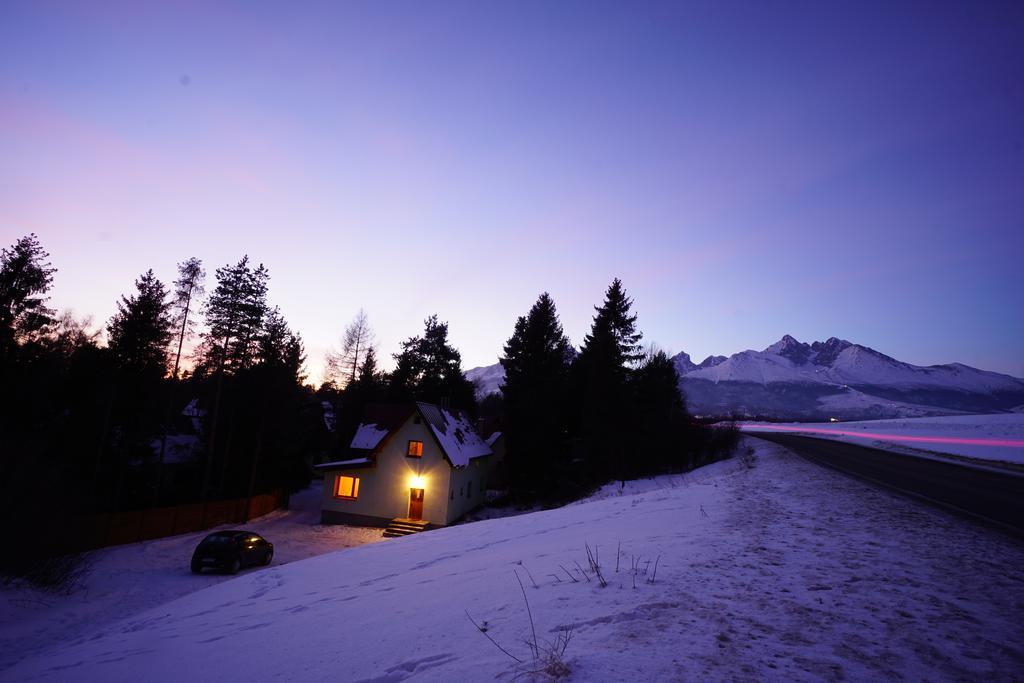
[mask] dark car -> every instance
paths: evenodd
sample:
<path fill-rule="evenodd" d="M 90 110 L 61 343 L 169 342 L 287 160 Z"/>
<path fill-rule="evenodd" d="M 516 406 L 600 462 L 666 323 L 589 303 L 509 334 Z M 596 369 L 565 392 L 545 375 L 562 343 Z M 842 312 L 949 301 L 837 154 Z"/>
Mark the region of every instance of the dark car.
<path fill-rule="evenodd" d="M 195 549 L 191 562 L 191 571 L 198 574 L 205 568 L 225 570 L 233 574 L 238 572 L 241 567 L 255 565 L 269 565 L 273 559 L 274 545 L 253 532 L 240 530 L 217 531 L 207 536 Z"/>

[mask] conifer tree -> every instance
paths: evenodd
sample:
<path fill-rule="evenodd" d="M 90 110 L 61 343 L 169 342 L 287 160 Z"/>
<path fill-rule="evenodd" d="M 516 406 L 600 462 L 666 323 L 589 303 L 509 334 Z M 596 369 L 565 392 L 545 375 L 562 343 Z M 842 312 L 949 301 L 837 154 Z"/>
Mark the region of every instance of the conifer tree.
<path fill-rule="evenodd" d="M 296 332 L 291 332 L 288 338 L 283 356 L 283 364 L 290 378 L 293 379 L 296 385 L 301 386 L 305 381 L 307 377 L 303 371 L 306 360 L 306 356 L 304 344 L 300 334 Z"/>
<path fill-rule="evenodd" d="M 643 335 L 636 330 L 636 314 L 630 315 L 632 300 L 627 297 L 620 280 L 616 277 L 607 290 L 604 303 L 600 306 L 595 308 L 596 312 L 591 333 L 586 336 L 581 353 L 585 354 L 590 346 L 601 346 L 601 353 L 612 353 L 610 360 L 622 371 L 643 359 L 644 355 L 639 342 Z"/>
<path fill-rule="evenodd" d="M 257 359 L 259 363 L 272 366 L 282 366 L 285 362 L 285 356 L 291 333 L 287 323 L 277 306 L 268 311 L 264 319 L 261 332 L 258 338 L 257 349 Z"/>
<path fill-rule="evenodd" d="M 53 275 L 56 271 L 46 259 L 50 256 L 41 246 L 35 234 L 30 234 L 16 241 L 11 247 L 0 250 L 0 360 L 6 357 L 14 345 L 42 333 L 51 322 L 54 311 L 46 306 L 46 294 L 52 286 Z"/>
<path fill-rule="evenodd" d="M 268 308 L 266 299 L 269 274 L 262 264 L 255 268 L 251 267 L 247 254 L 235 265 L 227 265 L 216 270 L 217 287 L 208 299 L 205 312 L 207 327 L 199 353 L 201 367 L 206 373 L 215 372 L 216 379 L 208 428 L 206 459 L 201 490 L 205 500 L 210 494 L 213 461 L 218 448 L 225 375 L 233 376 L 252 366 L 257 356 Z M 235 415 L 241 402 L 237 400 L 228 419 L 228 428 L 221 457 L 221 490 L 226 486 L 229 463 L 232 457 L 233 429 L 234 422 L 230 418 Z"/>
<path fill-rule="evenodd" d="M 633 374 L 632 381 L 634 386 L 636 446 L 631 452 L 627 465 L 629 476 L 649 475 L 666 471 L 680 471 L 687 466 L 692 445 L 687 438 L 687 417 L 685 401 L 679 386 L 679 377 L 675 365 L 664 351 L 652 349 Z"/>
<path fill-rule="evenodd" d="M 355 385 L 359 388 L 364 390 L 372 387 L 381 388 L 384 386 L 383 381 L 383 377 L 378 367 L 376 359 L 376 353 L 372 346 L 367 349 L 355 380 Z"/>
<path fill-rule="evenodd" d="M 469 410 L 475 409 L 474 386 L 463 375 L 461 367 L 461 354 L 448 343 L 448 324 L 439 322 L 436 314 L 425 320 L 424 335 L 412 337 L 402 343 L 402 351 L 394 356 L 396 368 L 391 375 L 389 383 L 389 393 L 392 400 L 419 400 Z"/>
<path fill-rule="evenodd" d="M 504 346 L 504 354 L 500 361 L 506 374 L 502 390 L 504 400 L 505 430 L 508 471 L 513 492 L 520 497 L 555 497 L 558 486 L 566 482 L 566 405 L 570 347 L 559 320 L 555 305 L 547 292 L 541 294 L 527 315 L 518 318 L 512 335 Z"/>
<path fill-rule="evenodd" d="M 137 292 L 129 297 L 122 296 L 117 312 L 108 323 L 108 345 L 118 365 L 130 371 L 150 375 L 162 376 L 167 370 L 167 348 L 172 335 L 171 328 L 172 324 L 165 286 L 154 276 L 153 270 L 148 270 L 135 283 Z"/>
<path fill-rule="evenodd" d="M 216 269 L 217 286 L 206 303 L 206 322 L 208 327 L 200 354 L 202 363 L 208 371 L 228 372 L 247 367 L 255 360 L 265 315 L 268 309 L 266 301 L 268 272 L 262 264 L 255 268 L 250 266 L 248 256 L 244 256 L 237 264 Z"/>
<path fill-rule="evenodd" d="M 115 387 L 110 404 L 112 418 L 117 426 L 112 439 L 116 483 L 113 492 L 113 509 L 118 509 L 124 501 L 139 498 L 130 485 L 129 462 L 147 460 L 152 457 L 151 440 L 160 430 L 160 392 L 162 379 L 168 370 L 168 347 L 173 334 L 169 303 L 164 286 L 149 269 L 135 282 L 136 294 L 121 297 L 117 312 L 108 322 L 108 348 L 118 370 L 115 377 Z"/>
<path fill-rule="evenodd" d="M 627 296 L 620 280 L 616 277 L 606 291 L 605 301 L 598 307 L 591 328 L 573 368 L 573 388 L 578 408 L 576 427 L 590 473 L 597 484 L 624 475 L 627 440 L 633 423 L 634 402 L 629 381 L 632 366 L 643 357 L 639 343 L 642 336 L 636 329 L 636 315 L 631 313 L 632 301 Z"/>
<path fill-rule="evenodd" d="M 264 322 L 263 330 L 259 337 L 257 357 L 259 364 L 283 371 L 283 376 L 296 385 L 301 385 L 305 378 L 301 371 L 306 359 L 301 336 L 291 330 L 277 306 L 267 312 Z"/>
<path fill-rule="evenodd" d="M 179 277 L 174 283 L 174 297 L 172 305 L 174 316 L 175 325 L 178 330 L 178 340 L 172 377 L 177 380 L 183 344 L 184 340 L 192 334 L 194 323 L 193 318 L 189 315 L 194 313 L 205 291 L 204 283 L 205 275 L 201 260 L 193 257 L 182 263 L 178 264 Z"/>

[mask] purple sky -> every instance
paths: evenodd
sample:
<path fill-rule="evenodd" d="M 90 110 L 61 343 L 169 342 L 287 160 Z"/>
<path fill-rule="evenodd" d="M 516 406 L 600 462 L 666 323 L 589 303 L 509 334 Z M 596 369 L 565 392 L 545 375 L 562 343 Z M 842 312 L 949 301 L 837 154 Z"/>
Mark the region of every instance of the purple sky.
<path fill-rule="evenodd" d="M 271 271 L 271 299 L 306 340 L 311 379 L 319 379 L 323 353 L 361 306 L 367 311 L 386 355 L 435 311 L 448 322 L 466 368 L 494 362 L 515 321 L 544 289 L 553 294 L 568 335 L 579 344 L 611 278 L 623 278 L 647 341 L 700 358 L 767 346 L 787 332 L 806 342 L 837 335 L 920 365 L 957 361 L 1024 377 L 1024 3 L 844 3 L 618 3 L 322 3 L 13 2 L 0 4 L 0 243 L 36 231 L 58 269 L 51 303 L 105 320 L 139 273 L 151 267 L 169 283 L 177 262 L 196 255 L 212 270 L 247 253 Z"/>

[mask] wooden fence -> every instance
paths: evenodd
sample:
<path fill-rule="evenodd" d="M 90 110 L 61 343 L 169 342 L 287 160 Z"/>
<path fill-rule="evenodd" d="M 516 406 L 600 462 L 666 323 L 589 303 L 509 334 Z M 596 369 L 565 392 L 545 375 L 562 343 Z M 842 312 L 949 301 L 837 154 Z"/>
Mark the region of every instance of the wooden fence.
<path fill-rule="evenodd" d="M 239 524 L 268 513 L 285 505 L 287 500 L 280 490 L 271 493 L 255 495 L 251 498 L 240 498 L 124 512 L 100 514 L 78 520 L 70 531 L 74 550 L 81 551 L 171 536 L 198 531 L 225 524 Z"/>

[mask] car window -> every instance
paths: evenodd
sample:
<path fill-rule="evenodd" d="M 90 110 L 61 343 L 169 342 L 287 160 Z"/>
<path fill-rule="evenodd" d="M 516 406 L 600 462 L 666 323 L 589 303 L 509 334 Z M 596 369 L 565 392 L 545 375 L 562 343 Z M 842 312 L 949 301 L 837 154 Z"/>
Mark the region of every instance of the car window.
<path fill-rule="evenodd" d="M 233 539 L 229 536 L 217 535 L 211 535 L 204 539 L 201 543 L 204 546 L 217 547 L 227 545 L 231 543 Z"/>

